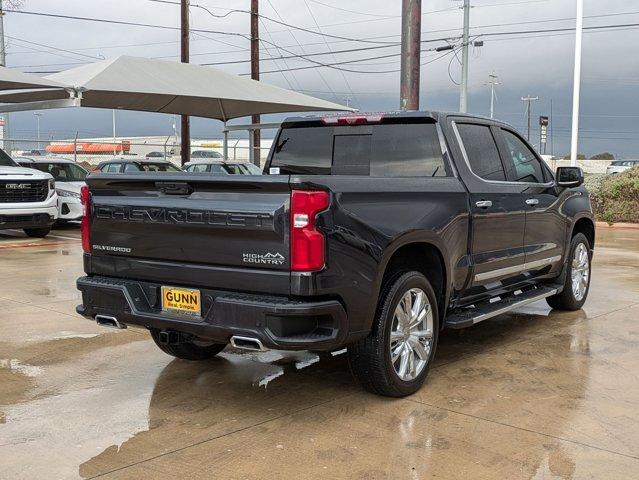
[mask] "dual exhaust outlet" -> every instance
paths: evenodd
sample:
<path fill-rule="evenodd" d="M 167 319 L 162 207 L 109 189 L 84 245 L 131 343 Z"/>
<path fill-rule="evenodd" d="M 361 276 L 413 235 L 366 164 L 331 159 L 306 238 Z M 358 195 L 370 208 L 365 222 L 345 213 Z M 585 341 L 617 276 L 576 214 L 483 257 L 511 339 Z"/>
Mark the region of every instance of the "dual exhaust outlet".
<path fill-rule="evenodd" d="M 260 340 L 256 338 L 241 336 L 231 336 L 230 342 L 233 347 L 251 351 L 266 351 L 269 349 L 263 346 Z M 96 315 L 95 318 L 97 324 L 104 327 L 119 329 L 127 329 L 126 325 L 119 322 L 116 317 L 105 315 Z M 159 337 L 161 343 L 165 344 L 180 343 L 183 337 L 179 332 L 169 331 L 161 331 Z"/>
<path fill-rule="evenodd" d="M 95 318 L 97 324 L 108 328 L 122 329 L 126 329 L 127 327 L 126 325 L 119 322 L 116 317 L 105 315 L 96 315 Z"/>

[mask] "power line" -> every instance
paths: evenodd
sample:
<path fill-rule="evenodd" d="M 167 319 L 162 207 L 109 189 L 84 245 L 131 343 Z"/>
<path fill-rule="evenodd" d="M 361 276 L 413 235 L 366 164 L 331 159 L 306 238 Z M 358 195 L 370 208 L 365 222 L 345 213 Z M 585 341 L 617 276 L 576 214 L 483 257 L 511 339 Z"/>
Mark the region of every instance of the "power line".
<path fill-rule="evenodd" d="M 316 18 L 311 9 L 307 1 L 308 0 L 304 0 L 304 3 L 307 9 L 319 32 L 323 33 Z M 354 97 L 353 92 L 354 94 L 352 87 L 349 82 L 343 70 L 340 70 L 340 73 L 345 84 L 348 89 Z M 331 48 L 326 39 L 326 36 L 323 36 L 324 44 L 325 42 L 326 47 L 331 54 L 333 61 L 336 61 L 336 58 L 332 52 Z M 361 104 L 358 103 L 358 108 L 361 109 Z"/>
<path fill-rule="evenodd" d="M 261 18 L 283 26 L 304 32 L 331 38 L 355 42 L 372 43 L 390 43 L 388 42 L 380 42 L 358 39 L 323 33 L 295 25 L 260 14 L 258 16 Z M 250 11 L 237 9 L 238 10 L 232 10 L 223 15 L 214 14 L 205 6 L 197 4 L 190 4 L 191 7 L 199 8 L 205 11 L 215 18 L 224 18 L 232 13 L 246 13 L 250 14 Z M 171 4 L 178 4 L 180 3 L 170 0 L 149 0 L 147 1 Z"/>
<path fill-rule="evenodd" d="M 59 18 L 115 24 L 172 30 L 179 30 L 178 27 L 163 25 L 134 22 L 56 14 L 5 9 L 4 12 Z M 346 37 L 332 36 L 345 41 L 350 41 L 381 44 L 377 47 L 382 49 L 386 46 L 399 45 L 399 42 L 386 42 L 372 41 L 372 39 L 393 37 L 398 35 L 385 35 L 387 36 L 366 37 L 362 39 L 353 39 Z M 473 29 L 536 23 L 544 23 L 554 21 L 565 21 L 573 19 L 563 18 L 561 19 L 549 19 L 534 21 L 517 22 L 487 25 L 482 25 L 471 27 Z M 249 38 L 245 34 L 234 32 L 229 32 L 198 29 L 192 29 L 196 33 L 210 33 L 228 36 L 238 36 L 242 38 Z M 535 30 L 519 32 L 507 32 L 502 34 L 528 33 L 569 32 L 575 28 L 565 28 L 563 29 Z M 639 14 L 638 11 L 632 12 L 622 12 L 607 14 L 586 16 L 585 18 L 595 18 Z M 608 25 L 592 27 L 585 27 L 583 30 L 596 29 L 634 27 L 639 24 L 628 24 L 624 25 Z M 175 42 L 153 42 L 127 45 L 121 47 L 136 46 L 143 46 Z M 442 29 L 428 32 L 430 33 L 458 31 L 460 29 Z M 148 0 L 171 4 L 178 4 L 180 3 L 168 0 Z M 110 46 L 85 48 L 83 49 L 117 48 L 117 46 Z M 481 35 L 486 36 L 498 35 L 502 33 L 489 32 Z M 540 2 L 545 0 L 533 0 L 529 2 L 515 2 L 510 4 Z M 281 24 L 290 25 L 285 22 L 263 17 Z M 480 7 L 498 6 L 507 4 L 494 4 L 492 5 L 483 5 Z M 327 34 L 311 31 L 311 33 L 332 37 Z M 421 40 L 425 42 L 440 41 L 441 39 Z M 317 45 L 325 42 L 316 42 L 303 45 Z M 211 37 L 204 37 L 210 40 L 218 40 Z M 298 46 L 303 46 L 298 41 Z M 211 52 L 216 54 L 222 52 Z"/>
<path fill-rule="evenodd" d="M 331 91 L 333 91 L 333 89 L 326 79 L 323 75 L 321 71 L 317 70 L 317 74 L 327 88 Z M 302 45 L 292 31 L 288 31 L 293 39 L 298 45 L 303 53 L 305 53 L 305 50 Z M 282 17 L 277 10 L 270 0 L 267 0 L 268 4 L 279 19 L 283 21 Z M 333 97 L 339 104 L 339 98 L 333 92 Z"/>
<path fill-rule="evenodd" d="M 84 57 L 92 59 L 103 60 L 105 57 L 98 57 L 77 52 L 70 50 L 43 44 L 31 41 L 26 40 L 16 37 L 5 35 L 5 37 L 25 44 L 38 46 L 61 52 L 72 54 L 77 56 Z"/>

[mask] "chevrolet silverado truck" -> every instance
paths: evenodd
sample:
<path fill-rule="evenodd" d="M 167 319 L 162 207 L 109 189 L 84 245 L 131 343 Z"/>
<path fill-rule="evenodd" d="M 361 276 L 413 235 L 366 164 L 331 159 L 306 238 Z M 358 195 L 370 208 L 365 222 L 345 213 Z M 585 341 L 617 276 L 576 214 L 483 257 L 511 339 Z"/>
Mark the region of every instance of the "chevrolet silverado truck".
<path fill-rule="evenodd" d="M 51 174 L 20 167 L 7 153 L 0 149 L 0 230 L 11 229 L 21 229 L 30 237 L 45 237 L 50 231 L 53 224 L 58 216 L 57 197 L 54 180 Z"/>
<path fill-rule="evenodd" d="M 119 328 L 134 326 L 147 328 L 160 350 L 181 359 L 202 360 L 220 353 L 229 343 L 238 348 L 347 352 L 353 374 L 369 392 L 398 397 L 414 393 L 425 381 L 442 329 L 461 329 L 543 298 L 555 309 L 576 310 L 584 304 L 588 293 L 595 230 L 588 192 L 584 189 L 581 169 L 563 166 L 554 175 L 526 140 L 509 125 L 489 119 L 453 113 L 406 112 L 291 118 L 282 123 L 261 176 L 218 176 L 188 173 L 90 174 L 82 196 L 86 211 L 82 224 L 85 275 L 76 282 L 83 299 L 76 311 L 102 325 Z"/>

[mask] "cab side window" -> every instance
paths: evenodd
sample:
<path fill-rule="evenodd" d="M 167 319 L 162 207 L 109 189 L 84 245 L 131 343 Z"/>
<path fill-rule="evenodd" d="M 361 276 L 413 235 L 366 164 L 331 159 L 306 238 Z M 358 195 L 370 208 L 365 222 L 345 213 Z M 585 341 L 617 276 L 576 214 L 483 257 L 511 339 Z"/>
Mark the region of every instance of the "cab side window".
<path fill-rule="evenodd" d="M 136 172 L 140 171 L 140 169 L 136 164 L 130 163 L 129 164 L 125 164 L 124 172 Z"/>
<path fill-rule="evenodd" d="M 107 173 L 119 173 L 121 165 L 122 164 L 116 163 L 118 164 L 110 164 L 106 165 L 103 171 Z"/>
<path fill-rule="evenodd" d="M 497 181 L 505 181 L 506 177 L 504 169 L 494 137 L 489 126 L 476 124 L 457 124 L 457 129 L 461 138 L 472 172 L 476 175 L 486 180 Z"/>
<path fill-rule="evenodd" d="M 208 171 L 208 165 L 206 164 L 195 164 L 188 166 L 186 169 L 187 172 L 194 173 L 204 173 Z"/>
<path fill-rule="evenodd" d="M 544 175 L 542 166 L 539 160 L 533 151 L 515 134 L 507 130 L 501 129 L 507 151 L 506 167 L 508 179 L 516 182 L 539 183 L 544 183 Z"/>

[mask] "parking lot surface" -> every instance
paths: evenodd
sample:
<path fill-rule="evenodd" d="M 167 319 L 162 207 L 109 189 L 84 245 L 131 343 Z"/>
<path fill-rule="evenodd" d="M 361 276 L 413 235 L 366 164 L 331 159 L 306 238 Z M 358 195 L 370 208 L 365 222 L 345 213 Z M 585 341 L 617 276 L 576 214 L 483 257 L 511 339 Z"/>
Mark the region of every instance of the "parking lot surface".
<path fill-rule="evenodd" d="M 216 360 L 199 363 L 177 360 L 162 353 L 143 330 L 116 331 L 98 327 L 73 312 L 79 299 L 74 280 L 83 273 L 78 228 L 66 227 L 41 240 L 27 239 L 22 233 L 0 231 L 0 478 L 226 478 L 350 478 L 354 479 L 477 478 L 539 479 L 554 478 L 639 478 L 639 231 L 599 229 L 589 300 L 580 312 L 551 312 L 543 301 L 459 332 L 446 332 L 441 338 L 435 363 L 425 386 L 415 395 L 401 400 L 378 397 L 361 391 L 350 375 L 345 355 L 314 357 L 308 354 L 223 352 Z"/>

